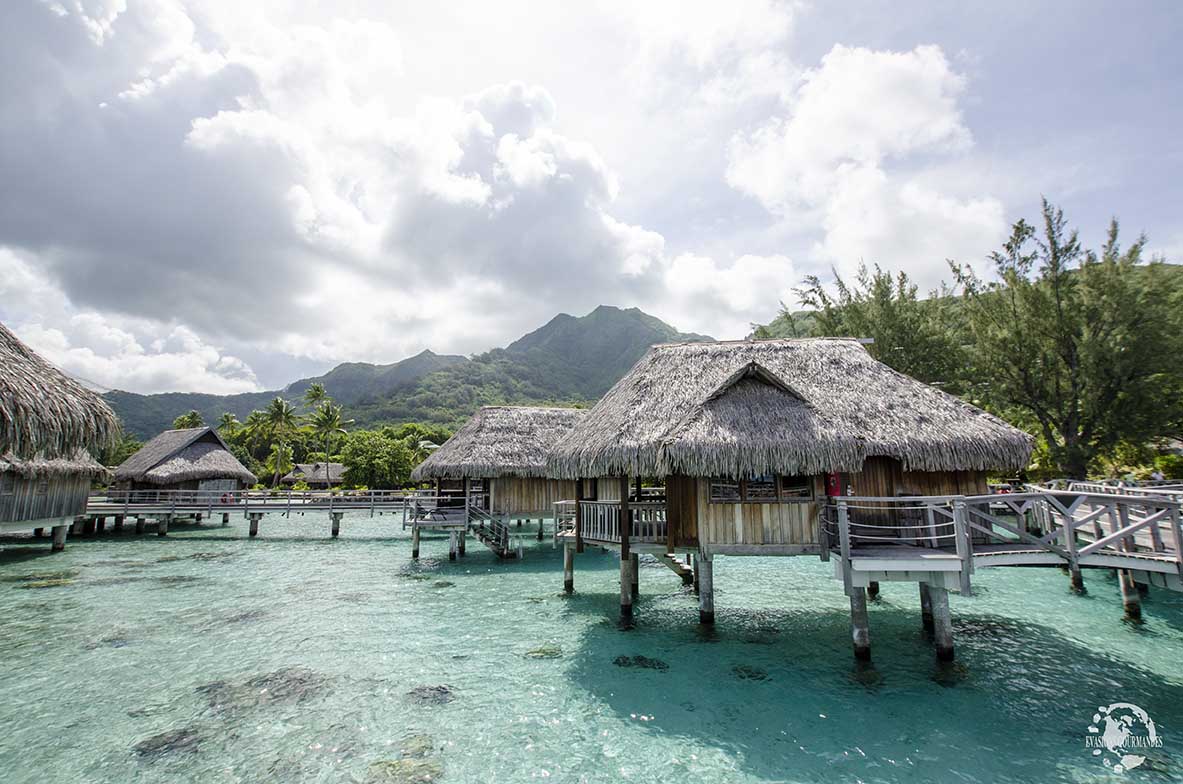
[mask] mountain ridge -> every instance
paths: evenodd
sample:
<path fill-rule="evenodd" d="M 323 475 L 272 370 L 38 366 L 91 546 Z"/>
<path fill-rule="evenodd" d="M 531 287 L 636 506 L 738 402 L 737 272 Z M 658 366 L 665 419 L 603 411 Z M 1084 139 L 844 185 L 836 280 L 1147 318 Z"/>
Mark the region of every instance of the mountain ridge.
<path fill-rule="evenodd" d="M 139 438 L 148 438 L 169 427 L 176 416 L 196 409 L 210 425 L 226 411 L 242 419 L 278 395 L 298 404 L 309 385 L 320 382 L 359 427 L 414 422 L 455 428 L 483 404 L 546 404 L 587 405 L 601 397 L 652 345 L 665 342 L 712 341 L 709 336 L 681 332 L 657 318 L 636 308 L 623 309 L 603 304 L 580 318 L 563 312 L 506 346 L 469 357 L 434 353 L 430 348 L 391 364 L 343 362 L 320 376 L 298 379 L 278 390 L 230 395 L 199 393 L 161 393 L 148 396 L 114 389 L 103 395 L 123 421 L 126 432 Z"/>

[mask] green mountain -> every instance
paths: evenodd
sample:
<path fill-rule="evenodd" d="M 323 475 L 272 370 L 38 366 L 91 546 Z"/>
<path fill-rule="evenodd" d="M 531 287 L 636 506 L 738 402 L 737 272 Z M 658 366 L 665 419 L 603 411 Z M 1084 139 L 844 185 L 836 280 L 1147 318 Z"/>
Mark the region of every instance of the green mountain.
<path fill-rule="evenodd" d="M 344 363 L 320 377 L 299 380 L 278 391 L 223 396 L 194 393 L 142 395 L 114 390 L 103 395 L 123 420 L 126 431 L 144 439 L 168 428 L 177 415 L 197 409 L 210 424 L 228 410 L 242 419 L 278 395 L 297 403 L 311 383 L 320 383 L 346 410 L 346 415 L 365 427 L 413 422 L 457 428 L 480 405 L 550 403 L 587 404 L 601 397 L 654 343 L 713 340 L 708 336 L 681 333 L 662 321 L 639 310 L 600 306 L 583 318 L 562 314 L 502 349 L 496 349 L 469 358 L 426 351 L 393 364 Z"/>

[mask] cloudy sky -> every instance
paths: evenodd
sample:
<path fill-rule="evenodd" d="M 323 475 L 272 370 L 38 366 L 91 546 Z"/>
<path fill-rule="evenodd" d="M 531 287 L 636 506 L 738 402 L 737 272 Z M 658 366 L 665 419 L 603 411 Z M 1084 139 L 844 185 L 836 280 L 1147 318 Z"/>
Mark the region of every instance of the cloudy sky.
<path fill-rule="evenodd" d="M 344 360 L 391 362 L 424 349 L 467 354 L 504 344 L 561 311 L 581 315 L 600 303 L 640 307 L 684 330 L 734 338 L 773 316 L 805 274 L 849 273 L 863 260 L 907 271 L 926 288 L 943 278 L 947 257 L 980 264 L 1017 217 L 1034 217 L 1041 193 L 1062 205 L 1091 241 L 1115 213 L 1130 234 L 1146 230 L 1157 252 L 1182 261 L 1183 4 L 1172 2 L 795 2 L 783 0 L 390 3 L 386 0 L 324 3 L 209 0 L 3 0 L 0 17 L 0 319 L 57 364 L 100 385 L 144 392 L 187 390 L 226 393 L 276 387 Z"/>

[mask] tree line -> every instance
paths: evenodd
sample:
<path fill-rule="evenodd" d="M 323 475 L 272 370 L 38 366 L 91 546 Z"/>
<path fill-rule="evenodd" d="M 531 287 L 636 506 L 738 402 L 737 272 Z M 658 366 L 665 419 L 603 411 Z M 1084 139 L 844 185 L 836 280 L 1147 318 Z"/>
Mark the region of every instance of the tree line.
<path fill-rule="evenodd" d="M 950 279 L 924 297 L 908 275 L 861 265 L 853 282 L 837 278 L 831 289 L 812 276 L 796 291 L 807 311 L 794 313 L 784 307 L 774 323 L 756 329 L 755 337 L 802 336 L 853 336 L 874 338 L 867 350 L 879 361 L 995 413 L 1037 437 L 1031 472 L 1035 477 L 1146 474 L 1156 467 L 1168 475 L 1183 476 L 1183 461 L 1165 448 L 1183 434 L 1183 372 L 1179 360 L 1183 342 L 1183 269 L 1146 256 L 1146 236 L 1122 246 L 1117 219 L 1111 220 L 1100 248 L 1087 249 L 1060 209 L 1044 200 L 1038 222 L 1017 221 L 1000 249 L 990 254 L 986 274 L 967 264 L 949 261 Z"/>
<path fill-rule="evenodd" d="M 224 413 L 214 426 L 237 459 L 264 484 L 274 487 L 299 463 L 335 462 L 344 464 L 346 486 L 376 489 L 393 489 L 406 484 L 414 467 L 451 435 L 447 429 L 411 423 L 374 429 L 351 429 L 354 420 L 345 418 L 343 407 L 333 401 L 322 384 L 311 384 L 303 395 L 303 412 L 286 399 L 277 396 L 263 409 L 252 411 L 242 422 L 232 413 Z M 126 437 L 102 457 L 106 465 L 118 465 L 142 446 L 137 440 Z M 173 430 L 206 426 L 200 412 L 190 411 L 174 419 Z"/>

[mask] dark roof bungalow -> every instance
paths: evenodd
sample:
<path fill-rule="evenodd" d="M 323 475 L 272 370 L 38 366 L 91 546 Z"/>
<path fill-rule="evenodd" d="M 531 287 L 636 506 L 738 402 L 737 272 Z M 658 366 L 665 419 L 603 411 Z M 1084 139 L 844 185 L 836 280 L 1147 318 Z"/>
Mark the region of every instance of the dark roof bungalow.
<path fill-rule="evenodd" d="M 165 431 L 149 441 L 115 470 L 114 478 L 117 488 L 136 490 L 148 489 L 167 490 L 234 491 L 254 484 L 258 479 L 233 456 L 227 445 L 213 427 L 204 427 Z"/>
<path fill-rule="evenodd" d="M 313 463 L 296 464 L 292 471 L 282 477 L 281 483 L 289 486 L 302 481 L 314 488 L 324 488 L 340 486 L 344 481 L 345 466 L 341 463 L 332 463 L 317 462 Z"/>

